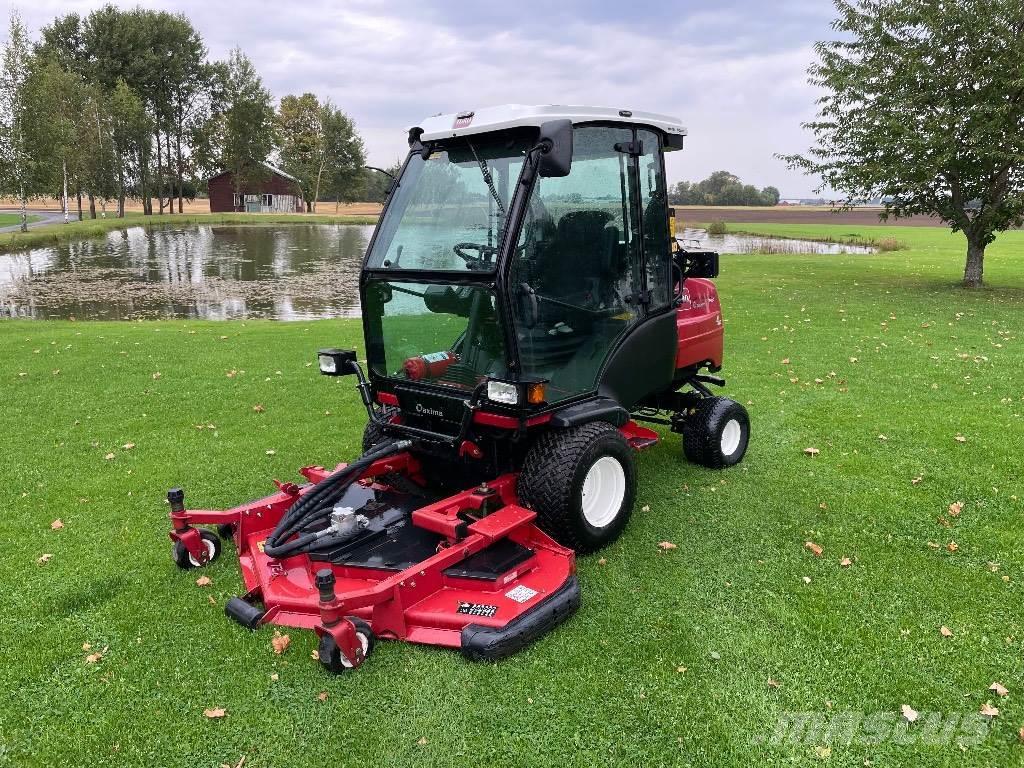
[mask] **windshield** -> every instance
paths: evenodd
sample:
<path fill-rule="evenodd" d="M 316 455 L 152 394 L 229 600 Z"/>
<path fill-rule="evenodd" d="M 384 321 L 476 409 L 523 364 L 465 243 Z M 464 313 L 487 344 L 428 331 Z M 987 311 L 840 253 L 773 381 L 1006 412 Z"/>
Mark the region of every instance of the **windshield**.
<path fill-rule="evenodd" d="M 368 321 L 368 347 L 371 367 L 377 375 L 395 379 L 448 386 L 470 391 L 489 377 L 505 375 L 506 368 L 504 338 L 493 291 L 477 286 L 381 281 L 367 283 L 364 315 Z"/>
<path fill-rule="evenodd" d="M 496 255 L 504 233 L 511 200 L 529 143 L 522 139 L 470 137 L 431 153 L 426 160 L 418 153 L 412 155 L 399 181 L 399 185 L 383 218 L 366 267 L 407 270 L 486 271 L 495 269 Z"/>

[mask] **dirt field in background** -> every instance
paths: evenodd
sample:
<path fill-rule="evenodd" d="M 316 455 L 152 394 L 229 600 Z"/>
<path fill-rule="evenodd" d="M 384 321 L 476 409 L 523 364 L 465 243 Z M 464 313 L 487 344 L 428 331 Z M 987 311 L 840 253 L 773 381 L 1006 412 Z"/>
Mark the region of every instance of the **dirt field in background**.
<path fill-rule="evenodd" d="M 882 223 L 879 219 L 880 208 L 859 208 L 849 211 L 835 212 L 830 208 L 803 206 L 747 207 L 675 206 L 677 218 L 687 223 L 707 223 L 713 220 L 742 223 L 825 224 L 877 225 Z M 884 224 L 898 226 L 947 226 L 935 217 L 919 215 L 903 219 L 891 219 Z"/>
<path fill-rule="evenodd" d="M 356 203 L 336 205 L 332 202 L 322 202 L 317 204 L 317 213 L 332 215 L 378 215 L 382 207 L 376 203 Z M 28 201 L 29 210 L 61 210 L 61 201 L 57 198 L 42 198 Z M 192 201 L 184 201 L 183 212 L 187 214 L 200 214 L 209 213 L 209 201 L 205 199 L 199 199 Z M 16 209 L 20 207 L 19 201 L 7 198 L 0 198 L 0 209 Z M 126 211 L 142 213 L 142 200 L 130 200 L 126 201 Z M 107 204 L 107 216 L 116 215 L 116 200 Z M 77 202 L 72 198 L 70 205 L 72 214 L 77 216 Z M 83 210 L 88 217 L 88 201 L 83 199 Z M 97 202 L 97 215 L 100 215 L 101 208 Z M 157 205 L 154 200 L 154 211 Z M 177 206 L 175 201 L 175 211 Z"/>

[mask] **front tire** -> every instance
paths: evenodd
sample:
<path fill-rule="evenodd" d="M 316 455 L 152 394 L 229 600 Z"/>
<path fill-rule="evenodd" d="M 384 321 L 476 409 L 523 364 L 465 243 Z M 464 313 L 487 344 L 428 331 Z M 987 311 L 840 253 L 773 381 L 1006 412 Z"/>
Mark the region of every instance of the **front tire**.
<path fill-rule="evenodd" d="M 594 552 L 613 542 L 622 532 L 630 517 L 635 499 L 636 479 L 633 450 L 617 428 L 605 422 L 596 422 L 572 428 L 547 432 L 538 438 L 527 454 L 518 482 L 518 493 L 524 504 L 536 511 L 540 527 L 562 544 L 580 553 Z"/>
<path fill-rule="evenodd" d="M 688 461 L 710 468 L 716 469 L 735 465 L 742 459 L 746 451 L 750 434 L 750 423 L 746 408 L 736 401 L 721 397 L 710 397 L 701 401 L 695 412 L 686 417 L 683 427 L 683 444 L 684 454 Z"/>
<path fill-rule="evenodd" d="M 373 421 L 369 421 L 365 427 L 362 442 L 362 448 L 364 454 L 387 438 L 387 436 L 379 425 Z M 396 408 L 389 406 L 385 406 L 382 410 L 381 414 L 383 418 L 389 421 L 397 412 Z"/>

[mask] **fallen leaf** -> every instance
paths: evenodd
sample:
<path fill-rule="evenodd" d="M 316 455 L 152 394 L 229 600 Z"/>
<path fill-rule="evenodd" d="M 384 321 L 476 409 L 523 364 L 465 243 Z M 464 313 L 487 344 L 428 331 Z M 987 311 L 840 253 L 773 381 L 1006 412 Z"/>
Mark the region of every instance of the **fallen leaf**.
<path fill-rule="evenodd" d="M 314 649 L 310 654 L 310 658 L 314 660 L 315 661 L 319 660 L 319 654 L 318 650 Z"/>
<path fill-rule="evenodd" d="M 819 509 L 823 510 L 827 510 L 828 508 L 828 504 L 824 502 L 820 502 L 822 503 L 819 503 Z"/>
<path fill-rule="evenodd" d="M 649 505 L 645 505 L 641 508 L 641 512 L 645 513 L 650 512 L 650 507 Z"/>
<path fill-rule="evenodd" d="M 262 413 L 266 410 L 262 404 L 257 404 L 253 406 L 252 410 L 257 413 Z"/>
<path fill-rule="evenodd" d="M 951 503 L 948 508 L 948 511 L 951 516 L 958 516 L 962 512 L 963 506 L 962 502 L 956 501 L 958 502 Z"/>
<path fill-rule="evenodd" d="M 152 379 L 157 380 L 161 378 L 162 374 L 159 372 L 154 372 L 152 375 Z"/>
<path fill-rule="evenodd" d="M 209 604 L 214 605 L 218 604 L 217 603 L 217 602 L 213 595 L 208 595 L 208 600 Z"/>
<path fill-rule="evenodd" d="M 213 708 L 205 709 L 203 713 L 206 718 L 213 719 L 217 719 L 224 718 L 227 713 L 225 709 L 217 707 L 219 708 Z"/>
<path fill-rule="evenodd" d="M 944 637 L 952 637 L 954 632 L 944 625 L 940 627 L 939 633 Z"/>
<path fill-rule="evenodd" d="M 276 454 L 276 451 L 272 449 L 269 449 L 265 451 L 265 452 L 267 456 L 272 456 Z"/>
<path fill-rule="evenodd" d="M 271 681 L 276 682 L 279 680 L 279 674 L 277 673 L 272 673 L 270 676 Z"/>
<path fill-rule="evenodd" d="M 853 562 L 849 557 L 844 557 L 840 562 L 841 567 L 850 567 Z"/>
<path fill-rule="evenodd" d="M 679 665 L 681 666 L 677 666 L 676 671 L 681 674 L 686 672 L 688 668 L 685 666 Z"/>
<path fill-rule="evenodd" d="M 65 528 L 64 524 L 61 519 L 58 518 L 51 522 L 51 530 L 59 530 Z"/>
<path fill-rule="evenodd" d="M 823 551 L 821 546 L 811 541 L 805 541 L 804 547 L 813 553 L 817 557 L 821 557 L 823 552 Z"/>
<path fill-rule="evenodd" d="M 951 540 L 947 545 L 947 550 L 952 553 L 958 551 L 959 547 L 955 540 Z"/>
<path fill-rule="evenodd" d="M 917 485 L 923 480 L 923 476 L 915 476 L 911 481 L 912 485 Z"/>
<path fill-rule="evenodd" d="M 831 755 L 832 751 L 831 747 L 827 746 L 815 746 L 815 753 L 819 758 L 824 759 L 828 759 Z"/>
<path fill-rule="evenodd" d="M 329 692 L 323 691 L 319 693 L 317 698 L 321 702 L 325 702 L 328 698 L 328 693 Z"/>
<path fill-rule="evenodd" d="M 1001 683 L 997 682 L 993 682 L 988 689 L 994 692 L 1001 697 L 1007 696 L 1009 692 Z"/>
<path fill-rule="evenodd" d="M 37 563 L 41 564 L 45 564 L 49 562 L 53 557 L 53 553 L 46 553 L 37 558 Z"/>
<path fill-rule="evenodd" d="M 1024 744 L 1024 726 L 1022 726 L 1018 731 L 1018 739 L 1020 743 Z"/>
<path fill-rule="evenodd" d="M 820 450 L 814 447 L 808 447 L 803 450 L 805 454 L 813 457 L 819 454 Z"/>
<path fill-rule="evenodd" d="M 858 362 L 858 358 L 854 357 L 850 357 L 849 360 L 850 363 L 856 363 Z"/>
<path fill-rule="evenodd" d="M 85 642 L 82 646 L 82 650 L 84 651 L 88 651 L 92 649 L 92 647 L 91 643 Z"/>
<path fill-rule="evenodd" d="M 721 659 L 721 654 L 716 651 L 712 651 L 709 655 L 712 660 L 716 660 L 717 661 Z"/>
<path fill-rule="evenodd" d="M 979 712 L 982 716 L 992 718 L 999 716 L 999 709 L 993 706 L 988 702 L 986 702 L 980 707 Z"/>
<path fill-rule="evenodd" d="M 769 688 L 778 689 L 780 686 L 780 682 L 770 677 L 769 677 L 767 681 L 767 685 Z"/>
<path fill-rule="evenodd" d="M 968 439 L 964 436 L 959 434 L 954 438 L 956 442 L 961 443 L 966 443 Z"/>
<path fill-rule="evenodd" d="M 883 434 L 879 434 L 877 438 L 881 441 L 886 441 L 888 440 L 887 436 Z"/>
<path fill-rule="evenodd" d="M 803 575 L 802 580 L 805 584 L 810 584 L 812 579 L 808 576 L 804 576 Z"/>
<path fill-rule="evenodd" d="M 275 631 L 274 636 L 271 641 L 273 649 L 275 654 L 280 655 L 286 651 L 290 644 L 290 636 L 286 634 L 282 636 L 280 633 Z"/>
<path fill-rule="evenodd" d="M 912 723 L 917 720 L 919 716 L 919 712 L 915 710 L 908 704 L 903 704 L 901 707 L 901 712 L 902 716 L 908 723 Z"/>
<path fill-rule="evenodd" d="M 88 664 L 94 664 L 99 662 L 103 657 L 103 653 L 98 651 L 93 653 L 86 656 L 85 661 Z"/>
<path fill-rule="evenodd" d="M 790 364 L 790 360 L 789 358 L 785 358 L 781 360 L 781 364 L 784 365 L 788 365 Z"/>
<path fill-rule="evenodd" d="M 677 549 L 677 545 L 671 542 L 667 541 L 663 541 L 658 544 L 659 548 L 664 551 Z"/>
<path fill-rule="evenodd" d="M 210 586 L 212 583 L 212 579 L 205 575 L 198 578 L 195 582 L 197 586 L 202 587 Z"/>
<path fill-rule="evenodd" d="M 134 448 L 135 444 L 131 442 L 127 442 L 129 443 L 125 443 L 122 447 L 126 450 L 130 450 Z"/>
<path fill-rule="evenodd" d="M 607 559 L 603 557 L 599 559 L 598 564 L 603 566 L 607 564 Z"/>
<path fill-rule="evenodd" d="M 112 452 L 108 453 L 103 457 L 107 460 L 112 460 L 115 458 L 115 454 Z"/>
<path fill-rule="evenodd" d="M 425 737 L 421 737 L 417 740 L 416 744 L 420 746 L 424 746 L 429 743 L 427 738 Z"/>

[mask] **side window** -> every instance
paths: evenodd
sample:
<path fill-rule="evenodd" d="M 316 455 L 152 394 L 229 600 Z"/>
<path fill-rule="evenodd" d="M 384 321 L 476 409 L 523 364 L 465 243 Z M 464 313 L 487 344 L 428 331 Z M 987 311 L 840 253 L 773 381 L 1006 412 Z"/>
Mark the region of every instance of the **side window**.
<path fill-rule="evenodd" d="M 632 142 L 631 129 L 600 127 L 575 128 L 572 170 L 565 178 L 537 178 L 517 245 L 510 283 L 517 339 L 523 373 L 548 379 L 548 400 L 554 402 L 594 389 L 599 371 L 613 342 L 637 319 L 638 261 L 637 224 L 631 199 L 634 188 L 630 155 L 615 150 L 615 144 Z"/>
<path fill-rule="evenodd" d="M 670 303 L 672 291 L 671 270 L 671 249 L 667 209 L 667 196 L 659 152 L 658 136 L 651 131 L 638 130 L 637 135 L 643 146 L 643 154 L 639 157 L 640 189 L 647 286 L 651 294 L 650 310 L 657 310 L 663 308 Z"/>

